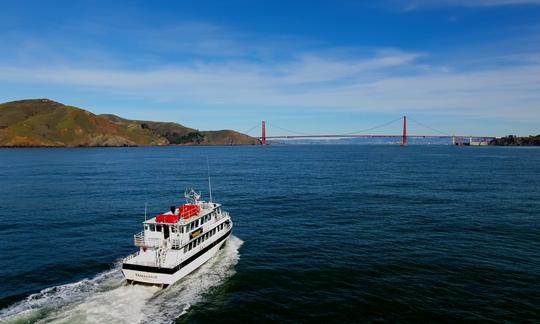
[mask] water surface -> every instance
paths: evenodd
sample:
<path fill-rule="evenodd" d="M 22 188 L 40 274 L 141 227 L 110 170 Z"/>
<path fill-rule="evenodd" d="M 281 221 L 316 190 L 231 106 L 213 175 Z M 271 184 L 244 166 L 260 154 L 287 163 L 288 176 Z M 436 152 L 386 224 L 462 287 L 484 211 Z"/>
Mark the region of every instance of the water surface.
<path fill-rule="evenodd" d="M 83 149 L 0 149 L 0 266 L 0 319 L 13 321 L 116 322 L 194 322 L 258 320 L 267 321 L 393 321 L 408 322 L 431 321 L 540 321 L 540 148 L 461 148 L 445 146 L 318 146 L 218 147 L 93 148 Z M 134 251 L 131 235 L 140 230 L 146 201 L 150 216 L 182 202 L 183 189 L 193 186 L 206 192 L 206 155 L 210 159 L 215 200 L 224 204 L 235 220 L 235 235 L 214 261 L 165 292 L 123 286 L 117 260 Z"/>

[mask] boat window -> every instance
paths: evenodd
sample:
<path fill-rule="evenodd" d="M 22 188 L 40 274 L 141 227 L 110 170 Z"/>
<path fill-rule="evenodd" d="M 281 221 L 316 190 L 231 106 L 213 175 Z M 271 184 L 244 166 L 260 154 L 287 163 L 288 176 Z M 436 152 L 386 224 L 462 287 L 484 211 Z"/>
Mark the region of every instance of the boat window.
<path fill-rule="evenodd" d="M 150 226 L 149 224 L 150 231 L 155 231 L 155 225 L 151 224 Z"/>
<path fill-rule="evenodd" d="M 186 253 L 188 248 L 186 245 L 184 248 L 184 253 Z"/>
<path fill-rule="evenodd" d="M 156 230 L 157 232 L 161 232 L 162 229 L 160 228 L 163 226 L 159 225 L 156 225 Z"/>
<path fill-rule="evenodd" d="M 171 232 L 176 233 L 176 226 L 171 226 Z"/>
<path fill-rule="evenodd" d="M 147 232 L 149 230 L 149 226 L 147 225 L 145 225 L 144 228 Z"/>

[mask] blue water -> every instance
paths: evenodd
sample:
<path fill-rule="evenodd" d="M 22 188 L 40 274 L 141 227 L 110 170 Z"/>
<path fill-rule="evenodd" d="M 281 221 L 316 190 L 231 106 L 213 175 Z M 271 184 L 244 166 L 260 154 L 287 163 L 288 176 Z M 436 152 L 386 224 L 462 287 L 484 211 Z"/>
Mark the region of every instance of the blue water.
<path fill-rule="evenodd" d="M 448 321 L 539 322 L 540 314 L 540 148 L 462 148 L 447 146 L 321 146 L 105 148 L 69 149 L 0 149 L 0 321 L 41 321 L 100 322 L 113 316 L 115 322 L 208 322 L 271 321 L 316 322 L 394 321 L 405 322 Z M 151 216 L 182 202 L 184 188 L 197 187 L 206 195 L 206 155 L 210 160 L 215 201 L 222 202 L 235 221 L 235 236 L 213 262 L 165 292 L 123 287 L 117 260 L 134 251 L 131 235 L 141 230 L 145 201 Z"/>

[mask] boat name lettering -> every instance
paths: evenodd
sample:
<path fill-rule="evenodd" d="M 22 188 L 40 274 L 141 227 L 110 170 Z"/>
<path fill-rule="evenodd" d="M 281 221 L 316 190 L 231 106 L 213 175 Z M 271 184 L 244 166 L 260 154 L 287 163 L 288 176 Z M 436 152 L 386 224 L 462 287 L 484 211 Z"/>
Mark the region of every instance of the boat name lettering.
<path fill-rule="evenodd" d="M 191 239 L 198 237 L 201 233 L 202 235 L 202 228 L 200 228 L 196 230 L 191 233 L 190 236 Z"/>
<path fill-rule="evenodd" d="M 135 276 L 142 277 L 142 278 L 146 278 L 157 279 L 157 276 L 153 275 L 145 275 L 137 273 L 135 273 Z"/>

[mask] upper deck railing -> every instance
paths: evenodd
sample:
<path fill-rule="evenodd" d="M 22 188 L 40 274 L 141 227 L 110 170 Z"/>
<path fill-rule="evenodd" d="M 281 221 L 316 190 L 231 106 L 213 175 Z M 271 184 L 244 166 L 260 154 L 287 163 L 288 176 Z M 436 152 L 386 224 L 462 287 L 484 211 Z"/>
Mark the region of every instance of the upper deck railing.
<path fill-rule="evenodd" d="M 138 233 L 134 235 L 134 242 L 135 246 L 142 247 L 158 247 L 160 242 L 160 239 L 156 238 L 149 238 L 145 237 L 144 232 L 144 231 Z"/>
<path fill-rule="evenodd" d="M 145 236 L 144 231 L 142 231 L 134 235 L 134 245 L 140 247 L 152 248 L 156 248 L 160 246 L 161 242 L 164 239 L 158 238 L 149 238 Z M 172 237 L 167 240 L 171 243 L 170 244 L 173 249 L 177 249 L 187 243 L 183 237 L 177 238 Z M 229 213 L 225 211 L 221 211 L 221 213 L 215 213 L 215 217 L 216 221 L 223 220 L 221 219 L 229 217 Z"/>

